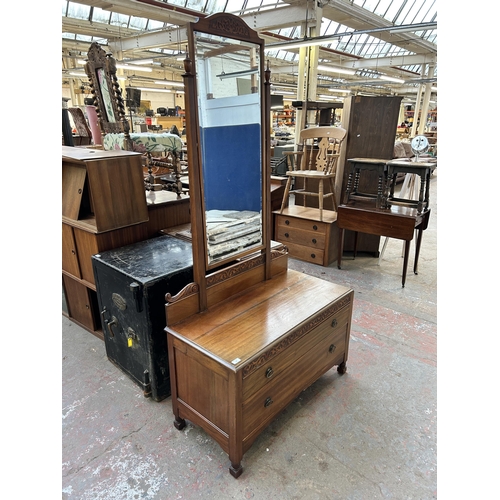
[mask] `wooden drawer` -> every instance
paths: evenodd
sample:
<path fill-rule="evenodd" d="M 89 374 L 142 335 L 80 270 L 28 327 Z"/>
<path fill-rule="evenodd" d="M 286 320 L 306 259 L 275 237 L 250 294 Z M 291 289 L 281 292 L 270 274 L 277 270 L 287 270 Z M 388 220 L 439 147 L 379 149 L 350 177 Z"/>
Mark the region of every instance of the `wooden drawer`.
<path fill-rule="evenodd" d="M 282 215 L 277 215 L 277 227 L 291 228 L 306 231 L 311 231 L 317 234 L 326 234 L 326 224 L 323 222 L 286 216 Z"/>
<path fill-rule="evenodd" d="M 349 321 L 350 313 L 350 308 L 346 306 L 335 314 L 324 321 L 317 328 L 305 335 L 276 355 L 272 357 L 272 353 L 280 350 L 280 344 L 262 355 L 263 358 L 269 356 L 269 360 L 247 376 L 243 378 L 242 391 L 243 402 L 247 400 L 262 388 L 278 378 L 285 369 L 307 351 L 327 336 L 333 335 L 334 336 L 345 333 L 345 328 Z"/>
<path fill-rule="evenodd" d="M 316 249 L 324 249 L 326 238 L 324 233 L 305 230 L 280 225 L 277 228 L 277 240 L 288 245 L 291 243 L 305 246 Z"/>
<path fill-rule="evenodd" d="M 263 386 L 260 390 L 243 403 L 243 435 L 245 439 L 269 424 L 269 423 L 288 403 L 322 374 L 332 367 L 341 363 L 345 357 L 349 328 L 347 321 L 337 328 L 331 328 L 331 319 L 307 335 L 311 338 L 312 346 L 301 356 L 293 362 L 294 355 L 290 355 L 290 364 L 268 384 Z M 286 358 L 288 353 L 283 353 Z M 286 360 L 282 363 L 286 365 Z"/>
<path fill-rule="evenodd" d="M 291 243 L 287 243 L 286 245 L 289 251 L 289 255 L 294 258 L 320 265 L 321 266 L 326 265 L 325 260 L 324 250 L 311 248 L 303 245 L 299 245 Z"/>

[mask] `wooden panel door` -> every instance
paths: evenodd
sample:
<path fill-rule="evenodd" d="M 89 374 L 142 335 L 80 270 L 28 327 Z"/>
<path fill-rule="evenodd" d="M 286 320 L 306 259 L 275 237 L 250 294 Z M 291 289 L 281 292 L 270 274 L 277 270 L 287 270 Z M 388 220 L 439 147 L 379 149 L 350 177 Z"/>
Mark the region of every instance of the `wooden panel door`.
<path fill-rule="evenodd" d="M 62 269 L 67 272 L 76 277 L 81 278 L 80 266 L 79 265 L 77 250 L 72 227 L 63 223 L 62 226 Z"/>

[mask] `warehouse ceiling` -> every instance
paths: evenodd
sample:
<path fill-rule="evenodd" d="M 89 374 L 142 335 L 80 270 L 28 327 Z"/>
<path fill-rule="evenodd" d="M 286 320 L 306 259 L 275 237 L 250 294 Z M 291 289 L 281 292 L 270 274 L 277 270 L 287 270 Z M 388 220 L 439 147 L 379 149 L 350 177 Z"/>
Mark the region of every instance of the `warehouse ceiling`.
<path fill-rule="evenodd" d="M 182 80 L 183 67 L 181 58 L 186 49 L 186 24 L 216 12 L 227 12 L 235 14 L 246 21 L 265 40 L 266 57 L 270 62 L 273 87 L 276 93 L 287 91 L 296 92 L 298 66 L 300 49 L 293 46 L 297 41 L 319 47 L 317 93 L 338 99 L 339 94 L 328 89 L 346 90 L 371 95 L 403 95 L 414 99 L 422 85 L 432 85 L 435 97 L 437 90 L 437 0 L 151 0 L 80 0 L 76 2 L 62 0 L 62 76 L 63 86 L 73 85 L 78 87 L 87 83 L 83 70 L 86 53 L 92 42 L 97 41 L 120 62 L 135 65 L 135 69 L 121 69 L 121 76 L 127 79 L 126 85 L 153 88 L 168 88 L 154 83 L 159 80 Z M 343 74 L 342 69 L 349 69 L 351 74 Z"/>

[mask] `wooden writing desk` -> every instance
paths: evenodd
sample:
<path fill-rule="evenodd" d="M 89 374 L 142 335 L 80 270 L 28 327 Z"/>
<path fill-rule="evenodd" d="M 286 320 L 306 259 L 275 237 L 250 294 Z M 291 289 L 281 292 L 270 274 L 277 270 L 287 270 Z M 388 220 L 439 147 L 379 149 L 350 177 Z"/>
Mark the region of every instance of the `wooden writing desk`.
<path fill-rule="evenodd" d="M 402 284 L 404 288 L 406 279 L 410 243 L 413 238 L 415 230 L 417 230 L 417 237 L 414 267 L 414 273 L 418 275 L 418 261 L 423 231 L 427 228 L 430 214 L 429 209 L 419 213 L 416 207 L 393 206 L 388 209 L 373 208 L 373 204 L 365 202 L 351 202 L 338 207 L 337 222 L 340 231 L 338 257 L 338 266 L 340 270 L 343 250 L 344 231 L 347 229 L 355 232 L 354 254 L 356 254 L 357 233 L 360 232 L 404 240 L 405 242 Z"/>

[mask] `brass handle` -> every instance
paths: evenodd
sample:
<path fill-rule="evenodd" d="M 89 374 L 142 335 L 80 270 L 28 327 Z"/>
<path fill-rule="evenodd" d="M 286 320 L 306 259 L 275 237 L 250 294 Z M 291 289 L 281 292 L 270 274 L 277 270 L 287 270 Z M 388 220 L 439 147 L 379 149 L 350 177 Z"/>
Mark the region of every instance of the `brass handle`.
<path fill-rule="evenodd" d="M 338 323 L 336 319 L 333 319 L 333 320 L 331 324 L 332 327 L 336 327 Z"/>
<path fill-rule="evenodd" d="M 333 353 L 335 351 L 336 347 L 334 344 L 331 344 L 329 348 L 329 353 Z"/>
<path fill-rule="evenodd" d="M 273 371 L 272 367 L 271 367 L 267 368 L 267 369 L 265 373 L 266 378 L 270 379 L 273 375 Z"/>
<path fill-rule="evenodd" d="M 273 402 L 274 401 L 270 398 L 272 397 L 268 397 L 265 401 L 264 403 L 264 407 L 269 407 Z"/>

